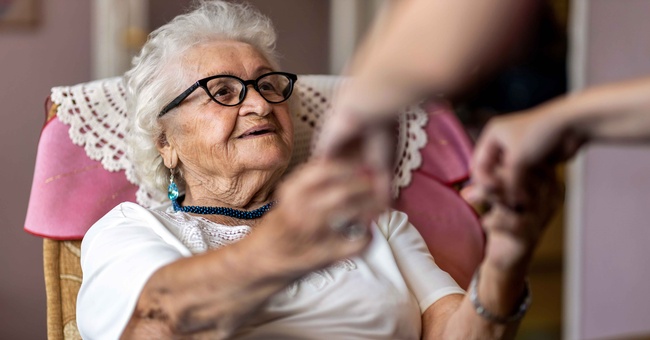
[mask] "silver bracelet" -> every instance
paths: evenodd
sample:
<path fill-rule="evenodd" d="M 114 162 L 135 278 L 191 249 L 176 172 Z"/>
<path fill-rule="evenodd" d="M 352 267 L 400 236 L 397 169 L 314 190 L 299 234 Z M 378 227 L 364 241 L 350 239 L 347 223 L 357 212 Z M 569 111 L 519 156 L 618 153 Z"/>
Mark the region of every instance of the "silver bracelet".
<path fill-rule="evenodd" d="M 488 321 L 493 323 L 504 324 L 520 320 L 526 313 L 529 308 L 532 301 L 532 295 L 529 286 L 528 280 L 525 281 L 525 289 L 524 294 L 521 299 L 521 303 L 517 309 L 513 314 L 506 316 L 499 316 L 489 311 L 483 306 L 481 304 L 478 297 L 478 291 L 479 269 L 477 269 L 472 278 L 469 289 L 470 293 L 470 299 L 475 309 L 476 313 Z"/>

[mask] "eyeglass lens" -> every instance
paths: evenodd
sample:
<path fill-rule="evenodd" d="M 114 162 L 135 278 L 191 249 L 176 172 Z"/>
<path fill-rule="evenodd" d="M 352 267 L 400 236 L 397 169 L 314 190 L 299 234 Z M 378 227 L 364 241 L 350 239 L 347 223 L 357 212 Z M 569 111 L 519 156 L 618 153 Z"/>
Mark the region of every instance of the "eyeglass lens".
<path fill-rule="evenodd" d="M 216 101 L 225 105 L 236 105 L 242 102 L 246 94 L 245 86 L 243 82 L 237 78 L 227 76 L 212 79 L 206 83 L 206 87 Z M 257 84 L 257 88 L 264 99 L 271 103 L 278 103 L 286 100 L 291 93 L 291 81 L 287 76 L 279 74 L 270 74 L 258 79 Z"/>

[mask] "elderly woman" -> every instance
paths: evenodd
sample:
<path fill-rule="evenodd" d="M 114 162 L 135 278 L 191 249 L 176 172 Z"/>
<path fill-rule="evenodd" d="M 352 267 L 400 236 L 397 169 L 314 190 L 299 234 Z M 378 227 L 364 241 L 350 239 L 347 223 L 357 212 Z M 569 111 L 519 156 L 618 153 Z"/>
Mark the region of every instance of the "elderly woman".
<path fill-rule="evenodd" d="M 293 131 L 289 101 L 297 76 L 279 71 L 273 49 L 276 36 L 269 20 L 248 6 L 219 1 L 203 1 L 192 12 L 180 16 L 153 33 L 127 74 L 132 120 L 130 154 L 142 183 L 152 190 L 167 190 L 171 203 L 151 210 L 131 203 L 120 204 L 90 228 L 82 244 L 83 283 L 78 297 L 77 318 L 79 330 L 85 339 L 206 337 L 211 338 L 316 339 L 366 339 L 471 338 L 505 337 L 512 334 L 527 305 L 524 275 L 536 238 L 522 231 L 529 217 L 502 210 L 485 224 L 493 227 L 486 259 L 468 297 L 452 278 L 436 266 L 419 234 L 400 211 L 378 214 L 384 203 L 376 200 L 374 175 L 355 161 L 343 160 L 317 161 L 302 166 L 284 178 L 292 153 Z M 527 225 L 538 232 L 540 222 Z"/>

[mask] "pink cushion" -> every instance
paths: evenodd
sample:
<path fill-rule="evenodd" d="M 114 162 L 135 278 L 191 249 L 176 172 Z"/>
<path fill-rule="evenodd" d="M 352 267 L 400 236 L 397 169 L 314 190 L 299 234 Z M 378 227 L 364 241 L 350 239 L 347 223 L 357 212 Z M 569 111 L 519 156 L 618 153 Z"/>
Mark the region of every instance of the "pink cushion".
<path fill-rule="evenodd" d="M 432 177 L 437 179 L 443 183 L 450 184 L 461 182 L 469 179 L 469 169 L 472 150 L 472 145 L 465 132 L 463 127 L 457 119 L 449 105 L 444 102 L 431 101 L 423 106 L 429 115 L 429 120 L 425 128 L 428 137 L 428 141 L 426 146 L 420 150 L 423 162 L 419 170 Z"/>
<path fill-rule="evenodd" d="M 68 133 L 70 127 L 53 118 L 43 129 L 39 143 L 32 187 L 25 224 L 25 230 L 33 234 L 49 238 L 66 240 L 81 239 L 92 224 L 118 204 L 125 201 L 135 202 L 136 186 L 127 181 L 124 172 L 110 172 L 104 169 L 101 163 L 90 159 L 82 147 L 73 144 Z"/>
<path fill-rule="evenodd" d="M 484 248 L 484 235 L 478 219 L 472 208 L 462 199 L 452 185 L 465 181 L 468 177 L 471 152 L 471 144 L 463 128 L 447 105 L 440 103 L 430 103 L 425 107 L 429 114 L 429 120 L 425 128 L 429 139 L 427 144 L 421 151 L 423 162 L 421 167 L 412 173 L 411 184 L 402 190 L 395 204 L 395 208 L 407 213 L 411 222 L 423 236 L 437 264 L 451 275 L 462 287 L 467 288 L 474 270 L 482 260 Z"/>

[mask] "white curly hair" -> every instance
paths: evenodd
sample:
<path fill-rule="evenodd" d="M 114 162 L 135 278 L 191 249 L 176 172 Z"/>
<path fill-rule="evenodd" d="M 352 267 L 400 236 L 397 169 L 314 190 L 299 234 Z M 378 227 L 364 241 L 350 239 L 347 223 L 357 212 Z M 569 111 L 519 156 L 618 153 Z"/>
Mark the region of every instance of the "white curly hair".
<path fill-rule="evenodd" d="M 128 156 L 135 169 L 135 174 L 140 185 L 155 198 L 161 200 L 165 195 L 170 171 L 166 167 L 155 145 L 162 136 L 162 129 L 157 117 L 162 108 L 189 85 L 184 81 L 184 71 L 179 69 L 170 70 L 168 66 L 177 62 L 190 48 L 210 41 L 228 39 L 247 43 L 255 47 L 277 70 L 278 60 L 275 50 L 276 33 L 271 20 L 249 5 L 216 0 L 201 0 L 196 2 L 190 12 L 178 16 L 168 23 L 152 32 L 138 55 L 133 59 L 132 68 L 124 75 L 128 100 L 127 104 L 130 120 L 130 132 L 127 138 L 128 148 Z M 184 187 L 181 173 L 175 174 L 180 190 Z"/>

